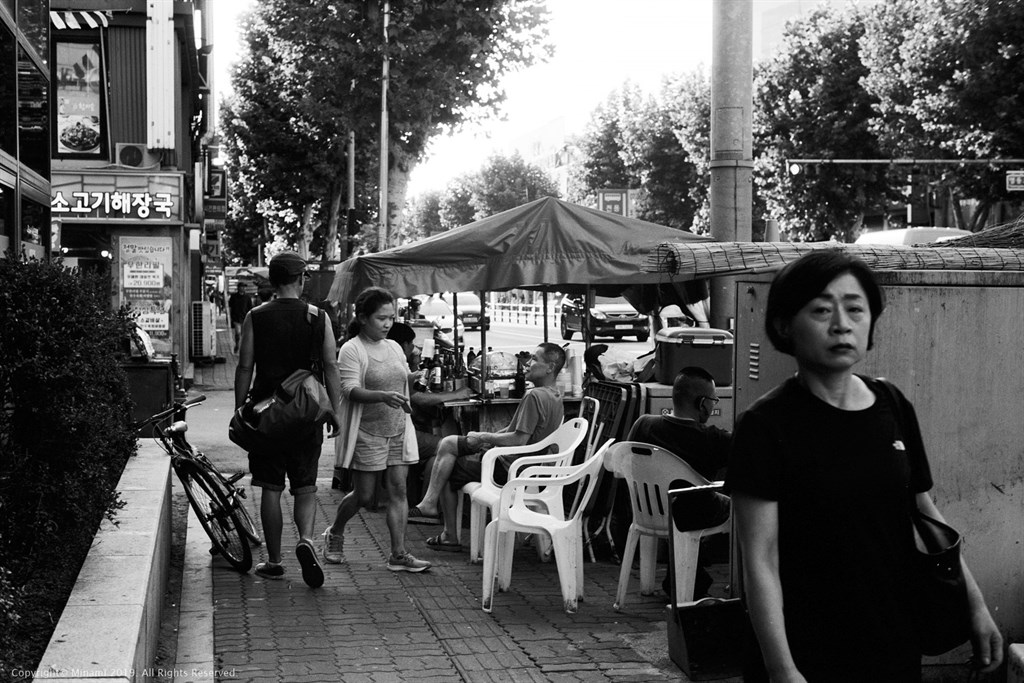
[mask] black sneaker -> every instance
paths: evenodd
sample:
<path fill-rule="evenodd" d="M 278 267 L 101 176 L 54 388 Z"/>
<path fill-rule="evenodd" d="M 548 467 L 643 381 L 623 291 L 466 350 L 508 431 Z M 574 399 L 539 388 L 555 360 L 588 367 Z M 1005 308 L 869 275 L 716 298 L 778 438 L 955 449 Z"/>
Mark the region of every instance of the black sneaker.
<path fill-rule="evenodd" d="M 317 559 L 317 554 L 312 544 L 307 540 L 301 540 L 296 547 L 295 552 L 302 569 L 303 580 L 312 588 L 317 588 L 323 585 L 324 581 L 324 575 L 321 567 Z"/>
<path fill-rule="evenodd" d="M 286 572 L 282 564 L 272 564 L 268 562 L 263 562 L 256 565 L 254 572 L 256 575 L 269 580 L 281 580 Z"/>

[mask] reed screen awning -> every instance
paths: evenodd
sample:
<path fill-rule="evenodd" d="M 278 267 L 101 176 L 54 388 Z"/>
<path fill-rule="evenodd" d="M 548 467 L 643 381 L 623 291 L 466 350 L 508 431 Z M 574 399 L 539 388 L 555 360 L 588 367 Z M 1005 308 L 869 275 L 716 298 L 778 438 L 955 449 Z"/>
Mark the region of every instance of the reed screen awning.
<path fill-rule="evenodd" d="M 666 274 L 677 280 L 688 280 L 710 277 L 775 271 L 811 251 L 823 249 L 842 249 L 858 257 L 874 270 L 969 270 L 1024 271 L 1024 250 L 1008 248 L 941 247 L 933 248 L 907 246 L 842 244 L 833 242 L 799 243 L 721 242 L 694 242 L 688 243 L 667 242 L 659 244 L 648 256 L 643 266 L 644 272 Z"/>

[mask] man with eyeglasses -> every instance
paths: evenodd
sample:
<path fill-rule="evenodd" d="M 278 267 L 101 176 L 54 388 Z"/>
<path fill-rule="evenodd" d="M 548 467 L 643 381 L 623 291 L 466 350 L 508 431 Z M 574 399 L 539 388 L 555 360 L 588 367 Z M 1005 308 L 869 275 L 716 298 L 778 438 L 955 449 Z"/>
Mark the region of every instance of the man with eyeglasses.
<path fill-rule="evenodd" d="M 635 422 L 626 440 L 652 444 L 668 450 L 683 460 L 709 481 L 724 479 L 732 438 L 731 432 L 706 423 L 719 402 L 713 376 L 701 367 L 690 366 L 681 369 L 674 380 L 672 393 L 673 409 L 670 415 L 643 415 Z M 729 498 L 717 492 L 708 491 L 692 494 L 689 500 L 696 507 L 686 510 L 682 516 L 692 523 L 694 529 L 715 526 L 729 517 Z M 706 556 L 702 550 L 694 588 L 694 600 L 704 596 L 712 583 L 712 578 L 705 568 Z M 662 588 L 670 594 L 671 579 L 667 576 Z"/>

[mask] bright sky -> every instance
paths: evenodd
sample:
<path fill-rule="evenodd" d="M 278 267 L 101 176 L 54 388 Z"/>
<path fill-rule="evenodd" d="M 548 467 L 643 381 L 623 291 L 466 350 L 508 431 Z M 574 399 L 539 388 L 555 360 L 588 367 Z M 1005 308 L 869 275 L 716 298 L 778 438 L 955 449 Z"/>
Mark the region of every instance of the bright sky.
<path fill-rule="evenodd" d="M 555 47 L 555 56 L 548 62 L 506 77 L 504 84 L 507 95 L 503 121 L 489 121 L 432 141 L 427 158 L 411 174 L 409 196 L 430 189 L 441 189 L 453 176 L 478 170 L 492 152 L 511 153 L 516 143 L 544 125 L 562 118 L 566 136 L 582 131 L 593 109 L 628 78 L 650 93 L 656 91 L 664 74 L 688 71 L 702 64 L 709 71 L 711 62 L 712 0 L 548 0 L 551 39 Z M 254 4 L 255 0 L 219 0 L 214 3 L 214 30 L 215 90 L 222 94 L 230 88 L 228 77 L 230 63 L 236 59 L 240 42 L 238 16 Z"/>

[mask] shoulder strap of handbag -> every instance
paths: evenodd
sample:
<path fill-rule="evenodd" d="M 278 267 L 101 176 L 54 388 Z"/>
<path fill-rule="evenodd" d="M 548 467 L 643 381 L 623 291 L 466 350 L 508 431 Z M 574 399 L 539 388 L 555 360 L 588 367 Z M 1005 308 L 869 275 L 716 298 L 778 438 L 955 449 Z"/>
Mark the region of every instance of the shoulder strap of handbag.
<path fill-rule="evenodd" d="M 324 328 L 324 312 L 315 305 L 308 304 L 307 313 L 307 321 L 312 325 L 313 329 L 311 335 L 309 355 L 312 373 L 322 384 L 324 381 L 324 372 L 322 358 L 322 351 Z"/>
<path fill-rule="evenodd" d="M 907 433 L 906 424 L 901 403 L 897 395 L 893 384 L 883 377 L 875 378 L 878 385 L 886 396 L 893 412 L 894 417 L 896 421 L 899 435 L 902 436 Z M 916 501 L 916 496 L 912 491 L 908 491 L 908 502 L 912 519 L 915 513 L 919 512 Z"/>

